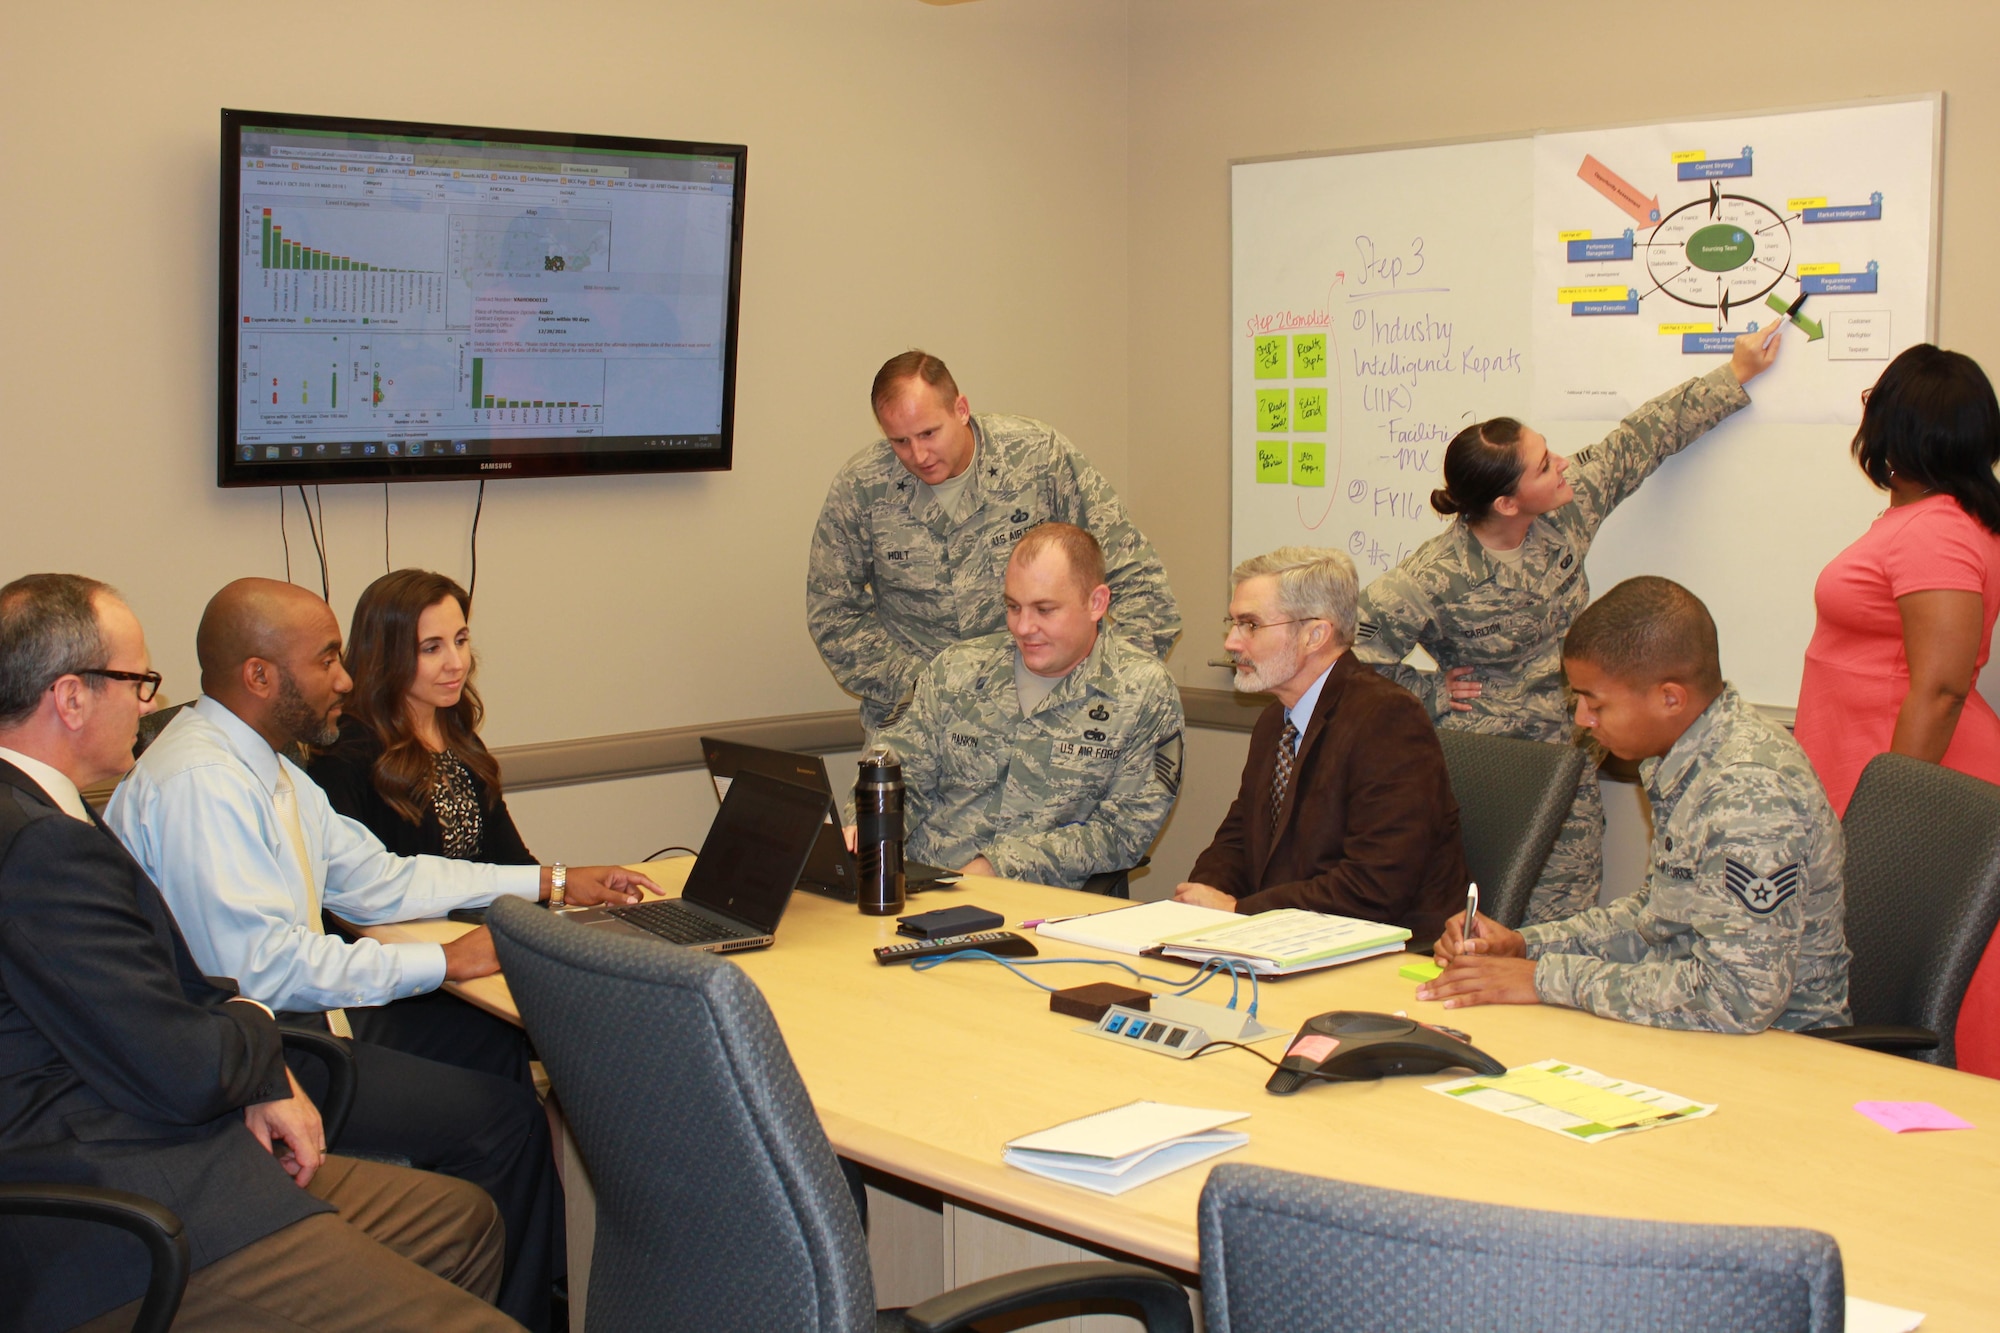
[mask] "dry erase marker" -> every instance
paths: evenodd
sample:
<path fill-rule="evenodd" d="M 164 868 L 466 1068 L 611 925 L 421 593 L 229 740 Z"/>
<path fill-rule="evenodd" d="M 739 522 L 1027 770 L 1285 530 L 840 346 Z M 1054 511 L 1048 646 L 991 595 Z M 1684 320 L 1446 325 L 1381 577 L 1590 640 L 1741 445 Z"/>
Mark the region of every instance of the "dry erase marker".
<path fill-rule="evenodd" d="M 1463 939 L 1468 942 L 1475 937 L 1475 924 L 1480 892 L 1475 881 L 1468 885 L 1465 911 L 1462 930 Z"/>

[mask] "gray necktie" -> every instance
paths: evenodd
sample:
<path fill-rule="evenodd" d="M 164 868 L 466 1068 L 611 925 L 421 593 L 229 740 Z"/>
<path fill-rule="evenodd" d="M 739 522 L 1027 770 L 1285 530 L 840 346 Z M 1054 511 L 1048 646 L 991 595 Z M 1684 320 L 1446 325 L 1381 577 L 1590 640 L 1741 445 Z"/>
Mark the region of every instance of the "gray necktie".
<path fill-rule="evenodd" d="M 1287 716 L 1281 736 L 1276 759 L 1272 785 L 1270 811 L 1271 828 L 1274 835 L 1277 831 L 1281 812 L 1292 775 L 1295 761 L 1295 749 L 1299 736 L 1298 730 L 1291 719 Z"/>

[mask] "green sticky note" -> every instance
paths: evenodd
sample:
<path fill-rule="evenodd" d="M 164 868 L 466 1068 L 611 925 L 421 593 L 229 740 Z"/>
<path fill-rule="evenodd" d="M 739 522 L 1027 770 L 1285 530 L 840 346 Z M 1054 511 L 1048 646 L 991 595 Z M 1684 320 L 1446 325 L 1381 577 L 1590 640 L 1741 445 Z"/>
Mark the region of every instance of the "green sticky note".
<path fill-rule="evenodd" d="M 1299 431 L 1323 431 L 1327 429 L 1327 391 L 1322 388 L 1302 388 L 1295 391 L 1296 422 L 1295 429 Z"/>
<path fill-rule="evenodd" d="M 1429 959 L 1418 959 L 1399 967 L 1399 976 L 1407 980 L 1421 983 L 1433 980 L 1442 974 L 1442 969 Z"/>
<path fill-rule="evenodd" d="M 1296 486 L 1323 487 L 1325 483 L 1325 444 L 1320 442 L 1296 442 L 1292 445 L 1291 466 L 1291 483 Z"/>
<path fill-rule="evenodd" d="M 1289 479 L 1287 443 L 1283 441 L 1260 441 L 1257 446 L 1256 481 L 1260 484 L 1286 484 Z"/>
<path fill-rule="evenodd" d="M 1257 431 L 1262 432 L 1281 432 L 1290 430 L 1290 392 L 1286 390 L 1258 390 L 1257 395 Z"/>
<path fill-rule="evenodd" d="M 1292 340 L 1293 374 L 1294 378 L 1312 378 L 1323 377 L 1326 373 L 1325 334 L 1295 335 Z"/>
<path fill-rule="evenodd" d="M 1285 379 L 1285 337 L 1280 335 L 1255 338 L 1253 355 L 1254 379 Z"/>

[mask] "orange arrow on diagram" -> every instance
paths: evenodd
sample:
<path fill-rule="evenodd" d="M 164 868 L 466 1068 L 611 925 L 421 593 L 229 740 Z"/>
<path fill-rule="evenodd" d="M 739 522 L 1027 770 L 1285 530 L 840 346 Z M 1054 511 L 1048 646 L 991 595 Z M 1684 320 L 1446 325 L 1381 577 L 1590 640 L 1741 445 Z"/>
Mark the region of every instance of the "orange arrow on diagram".
<path fill-rule="evenodd" d="M 1601 193 L 1616 206 L 1643 226 L 1658 222 L 1660 218 L 1659 203 L 1657 194 L 1649 199 L 1637 188 L 1612 171 L 1592 155 L 1586 155 L 1578 173 L 1579 178 Z"/>

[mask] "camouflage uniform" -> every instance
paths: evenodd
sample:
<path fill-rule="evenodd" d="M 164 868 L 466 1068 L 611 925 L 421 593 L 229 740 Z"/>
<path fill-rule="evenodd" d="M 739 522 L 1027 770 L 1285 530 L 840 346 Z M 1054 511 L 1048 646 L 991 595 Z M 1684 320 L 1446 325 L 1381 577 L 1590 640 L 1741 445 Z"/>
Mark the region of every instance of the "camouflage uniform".
<path fill-rule="evenodd" d="M 952 869 L 984 854 L 1001 876 L 1057 886 L 1077 888 L 1092 874 L 1129 868 L 1144 857 L 1175 803 L 1182 776 L 1184 718 L 1178 687 L 1157 659 L 1113 635 L 1100 634 L 1092 651 L 1028 717 L 1022 715 L 1015 688 L 1016 649 L 1010 636 L 1000 632 L 946 648 L 919 679 L 910 708 L 880 738 L 900 757 L 908 802 L 908 856 Z"/>
<path fill-rule="evenodd" d="M 907 471 L 884 439 L 853 455 L 830 487 L 812 542 L 807 583 L 808 623 L 815 642 L 840 685 L 862 698 L 862 720 L 871 733 L 893 719 L 925 666 L 946 646 L 1005 628 L 1004 570 L 1015 544 L 1028 529 L 1047 521 L 1067 522 L 1090 531 L 1103 548 L 1117 631 L 1162 659 L 1181 630 L 1177 606 L 1156 552 L 1129 519 L 1113 489 L 1065 438 L 1046 424 L 1022 417 L 980 413 L 971 419 L 976 443 L 961 521 L 950 520 L 920 481 Z"/>
<path fill-rule="evenodd" d="M 1362 590 L 1358 614 L 1356 655 L 1416 694 L 1439 725 L 1560 744 L 1571 742 L 1574 730 L 1561 659 L 1562 639 L 1590 596 L 1583 562 L 1599 525 L 1666 459 L 1751 401 L 1726 365 L 1646 403 L 1602 441 L 1575 454 L 1568 475 L 1576 499 L 1536 519 L 1527 530 L 1518 566 L 1491 558 L 1463 520 L 1454 524 Z M 1532 894 L 1526 917 L 1529 923 L 1561 919 L 1594 905 L 1602 879 L 1603 810 L 1594 762 L 1586 764 L 1573 805 Z M 1445 670 L 1470 665 L 1482 689 L 1466 713 L 1450 710 Z M 1437 661 L 1439 670 L 1425 673 L 1402 663 L 1418 645 Z"/>
<path fill-rule="evenodd" d="M 1792 1031 L 1848 1023 L 1848 951 L 1843 934 L 1843 830 L 1798 743 L 1726 688 L 1665 755 L 1640 765 L 1653 808 L 1654 830 L 1647 881 L 1637 893 L 1567 919 L 1523 930 L 1541 1000 L 1652 1027 L 1750 1033 L 1772 1026 Z"/>

